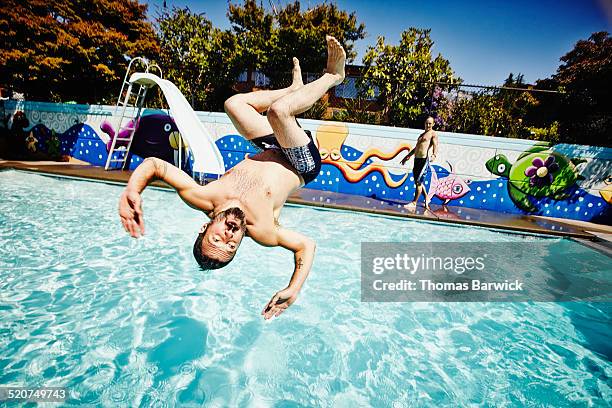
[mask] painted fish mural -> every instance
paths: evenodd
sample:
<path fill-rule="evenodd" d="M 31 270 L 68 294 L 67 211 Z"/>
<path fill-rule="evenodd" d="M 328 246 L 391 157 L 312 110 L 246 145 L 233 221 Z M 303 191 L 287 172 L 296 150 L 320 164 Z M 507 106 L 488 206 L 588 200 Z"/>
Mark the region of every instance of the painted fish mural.
<path fill-rule="evenodd" d="M 508 179 L 508 194 L 517 207 L 527 212 L 535 212 L 539 208 L 533 203 L 532 198 L 548 197 L 557 200 L 562 200 L 569 197 L 569 188 L 573 186 L 580 177 L 576 169 L 576 165 L 584 161 L 580 159 L 570 159 L 559 153 L 552 151 L 548 145 L 537 144 L 521 154 L 515 163 L 511 164 L 505 155 L 499 154 L 488 160 L 485 165 L 491 173 Z"/>
<path fill-rule="evenodd" d="M 460 177 L 455 174 L 449 161 L 447 163 L 450 169 L 448 177 L 439 178 L 434 166 L 430 166 L 431 172 L 431 180 L 427 198 L 429 202 L 435 196 L 443 201 L 442 205 L 446 205 L 451 201 L 462 197 L 470 191 L 470 187 L 468 185 L 471 181 L 465 181 Z"/>

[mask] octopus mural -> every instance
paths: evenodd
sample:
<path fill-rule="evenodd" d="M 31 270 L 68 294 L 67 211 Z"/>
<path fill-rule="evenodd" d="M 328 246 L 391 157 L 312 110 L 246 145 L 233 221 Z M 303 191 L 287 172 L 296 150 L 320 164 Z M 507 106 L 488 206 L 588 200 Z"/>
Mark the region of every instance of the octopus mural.
<path fill-rule="evenodd" d="M 384 163 L 376 163 L 371 158 L 376 158 L 386 162 L 394 159 L 403 151 L 407 152 L 411 149 L 411 145 L 407 143 L 400 143 L 393 151 L 386 153 L 375 147 L 369 148 L 364 152 L 355 160 L 349 161 L 342 156 L 342 147 L 349 134 L 348 127 L 342 123 L 331 123 L 319 126 L 316 133 L 316 138 L 321 156 L 322 163 L 332 165 L 336 167 L 340 170 L 347 181 L 354 183 L 358 182 L 372 172 L 378 172 L 382 175 L 385 182 L 390 188 L 396 188 L 402 185 L 408 176 L 408 172 L 398 180 L 394 180 L 390 175 L 388 168 Z"/>

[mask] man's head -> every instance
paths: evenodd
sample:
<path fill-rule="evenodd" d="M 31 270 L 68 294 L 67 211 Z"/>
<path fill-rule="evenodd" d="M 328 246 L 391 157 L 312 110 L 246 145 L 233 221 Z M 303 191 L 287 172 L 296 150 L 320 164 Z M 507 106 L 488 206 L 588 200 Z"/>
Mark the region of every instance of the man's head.
<path fill-rule="evenodd" d="M 433 117 L 430 116 L 426 118 L 425 123 L 425 130 L 429 130 L 433 129 L 433 127 L 435 123 L 435 121 Z"/>
<path fill-rule="evenodd" d="M 202 227 L 193 247 L 193 253 L 196 260 L 203 270 L 213 269 L 217 269 L 225 266 L 232 260 L 246 232 L 246 221 L 244 212 L 239 207 L 232 207 L 215 215 L 213 219 Z"/>

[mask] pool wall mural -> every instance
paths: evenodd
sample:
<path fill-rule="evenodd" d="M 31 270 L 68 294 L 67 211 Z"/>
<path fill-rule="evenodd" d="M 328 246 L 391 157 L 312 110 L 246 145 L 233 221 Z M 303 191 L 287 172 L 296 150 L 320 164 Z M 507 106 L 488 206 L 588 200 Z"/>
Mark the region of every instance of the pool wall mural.
<path fill-rule="evenodd" d="M 611 224 L 612 186 L 612 149 L 589 146 L 561 144 L 549 145 L 530 140 L 510 139 L 477 135 L 439 132 L 440 146 L 438 157 L 427 169 L 424 184 L 433 203 L 451 208 L 466 207 L 511 213 L 530 214 L 590 221 Z M 412 199 L 414 192 L 412 173 L 413 159 L 404 167 L 400 163 L 423 130 L 300 119 L 300 124 L 315 135 L 323 164 L 319 175 L 307 188 L 367 196 L 393 203 L 402 204 Z M 114 129 L 113 107 L 5 101 L 5 114 L 24 111 L 31 125 L 26 129 L 28 149 L 60 149 L 62 153 L 99 166 L 104 165 L 111 140 L 126 129 Z M 131 151 L 130 168 L 134 168 L 148 156 L 159 157 L 178 165 L 180 135 L 171 117 L 159 110 L 146 110 L 139 122 Z M 239 135 L 224 113 L 197 112 L 200 118 L 216 141 L 225 161 L 226 168 L 231 168 L 256 150 Z M 189 173 L 192 159 L 184 148 L 180 152 L 182 168 Z M 449 211 L 442 208 L 436 211 Z"/>
<path fill-rule="evenodd" d="M 158 157 L 182 167 L 186 171 L 190 171 L 193 160 L 190 156 L 186 144 L 180 137 L 178 130 L 171 117 L 165 112 L 157 110 L 145 110 L 138 123 L 127 121 L 118 132 L 113 128 L 117 121 L 111 116 L 115 108 L 103 106 L 66 105 L 42 103 L 26 103 L 22 106 L 16 106 L 11 111 L 5 107 L 5 114 L 25 113 L 30 125 L 24 129 L 26 148 L 28 152 L 45 154 L 51 157 L 67 156 L 99 166 L 105 165 L 113 138 L 127 136 L 127 128 L 136 125 L 135 136 L 130 150 L 129 169 L 135 169 L 148 156 Z M 113 158 L 119 158 L 126 153 L 121 151 L 121 146 L 126 146 L 127 142 L 117 141 L 119 150 L 115 152 Z M 111 167 L 119 168 L 121 163 L 111 163 Z M 28 109 L 32 104 L 39 109 Z"/>

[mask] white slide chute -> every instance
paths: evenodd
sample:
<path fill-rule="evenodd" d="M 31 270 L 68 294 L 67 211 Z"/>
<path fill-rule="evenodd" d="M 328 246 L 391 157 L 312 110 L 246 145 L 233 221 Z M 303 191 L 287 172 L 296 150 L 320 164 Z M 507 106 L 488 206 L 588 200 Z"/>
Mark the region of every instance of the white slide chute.
<path fill-rule="evenodd" d="M 137 84 L 148 87 L 159 86 L 169 106 L 171 115 L 182 137 L 187 143 L 193 155 L 193 172 L 213 174 L 220 176 L 225 173 L 225 168 L 223 159 L 210 133 L 199 119 L 189 103 L 177 87 L 171 82 L 151 73 L 133 73 L 130 78 L 130 83 Z"/>

